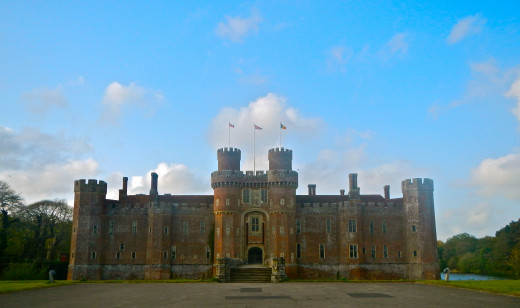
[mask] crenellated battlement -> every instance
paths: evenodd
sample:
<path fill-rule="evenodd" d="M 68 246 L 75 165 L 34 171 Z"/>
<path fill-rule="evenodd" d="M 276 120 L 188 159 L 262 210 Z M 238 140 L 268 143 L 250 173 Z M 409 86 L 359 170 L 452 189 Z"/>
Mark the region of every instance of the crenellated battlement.
<path fill-rule="evenodd" d="M 276 147 L 278 148 L 273 148 L 269 150 L 269 153 L 279 152 L 283 153 L 284 152 L 290 154 L 292 154 L 292 150 L 283 148 L 283 147 L 280 148 Z"/>
<path fill-rule="evenodd" d="M 95 179 L 89 179 L 88 182 L 84 179 L 79 179 L 81 180 L 76 180 L 74 183 L 74 192 L 93 192 L 102 193 L 106 194 L 107 190 L 107 183 L 101 180 L 99 182 Z"/>
<path fill-rule="evenodd" d="M 428 178 L 414 178 L 412 179 L 407 179 L 401 182 L 402 189 L 403 193 L 410 190 L 414 190 L 433 191 L 434 187 L 433 180 Z"/>
<path fill-rule="evenodd" d="M 225 148 L 221 148 L 217 150 L 217 153 L 241 153 L 241 150 L 237 148 L 229 147 L 231 148 L 226 147 Z"/>

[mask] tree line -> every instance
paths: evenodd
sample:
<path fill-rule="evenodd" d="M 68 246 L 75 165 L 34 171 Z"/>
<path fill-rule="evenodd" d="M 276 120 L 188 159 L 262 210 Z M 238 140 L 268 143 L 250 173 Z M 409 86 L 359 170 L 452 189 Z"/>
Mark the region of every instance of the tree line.
<path fill-rule="evenodd" d="M 45 279 L 49 269 L 54 269 L 58 274 L 58 279 L 65 279 L 70 248 L 70 241 L 72 222 L 72 208 L 63 200 L 43 200 L 28 204 L 24 202 L 23 197 L 10 187 L 6 182 L 0 181 L 0 279 Z"/>
<path fill-rule="evenodd" d="M 467 233 L 458 234 L 448 239 L 446 242 L 438 241 L 438 253 L 441 269 L 447 268 L 461 272 L 488 275 L 520 279 L 520 219 L 517 221 L 512 221 L 506 226 L 496 232 L 494 237 L 488 236 L 482 238 L 478 238 Z"/>

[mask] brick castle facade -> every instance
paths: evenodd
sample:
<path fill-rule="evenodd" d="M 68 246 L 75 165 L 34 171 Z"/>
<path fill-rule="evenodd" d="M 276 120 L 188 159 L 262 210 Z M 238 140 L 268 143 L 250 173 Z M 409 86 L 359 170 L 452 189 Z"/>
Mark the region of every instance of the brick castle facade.
<path fill-rule="evenodd" d="M 390 186 L 384 186 L 384 195 L 362 195 L 357 184 L 357 174 L 349 174 L 349 189 L 346 195 L 343 189 L 336 195 L 316 195 L 316 185 L 308 185 L 308 195 L 295 195 L 298 184 L 298 173 L 292 170 L 292 151 L 284 148 L 271 149 L 268 154 L 269 171 L 240 171 L 241 150 L 234 148 L 224 148 L 217 151 L 218 169 L 210 175 L 214 195 L 161 195 L 158 191 L 158 174 L 152 173 L 150 195 L 127 195 L 128 178 L 124 177 L 118 200 L 106 199 L 107 183 L 95 180 L 78 180 L 74 182 L 74 208 L 69 279 L 144 279 L 209 278 L 215 276 L 217 265 L 222 258 L 238 259 L 252 263 L 266 263 L 269 259 L 283 257 L 288 278 L 314 279 L 318 278 L 377 279 L 439 279 L 439 273 L 432 179 L 415 179 L 401 181 L 402 198 L 390 198 Z"/>

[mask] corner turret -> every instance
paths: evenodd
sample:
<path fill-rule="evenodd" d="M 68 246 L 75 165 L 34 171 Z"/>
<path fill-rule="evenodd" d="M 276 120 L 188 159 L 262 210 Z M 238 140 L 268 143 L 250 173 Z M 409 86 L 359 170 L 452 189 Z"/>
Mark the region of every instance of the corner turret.
<path fill-rule="evenodd" d="M 229 170 L 236 171 L 240 171 L 241 149 L 229 147 L 231 148 L 227 148 L 222 148 L 218 149 L 217 153 L 218 165 L 218 171 Z"/>
<path fill-rule="evenodd" d="M 269 166 L 269 170 L 292 170 L 292 150 L 282 148 L 276 148 L 270 149 L 268 154 Z"/>

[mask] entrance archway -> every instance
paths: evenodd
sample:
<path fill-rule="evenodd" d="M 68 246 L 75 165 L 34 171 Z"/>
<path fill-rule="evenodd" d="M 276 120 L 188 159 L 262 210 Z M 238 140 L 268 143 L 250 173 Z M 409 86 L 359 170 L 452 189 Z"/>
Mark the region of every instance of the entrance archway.
<path fill-rule="evenodd" d="M 253 247 L 249 249 L 248 254 L 248 264 L 262 264 L 263 257 L 263 253 L 261 248 L 257 247 Z"/>

